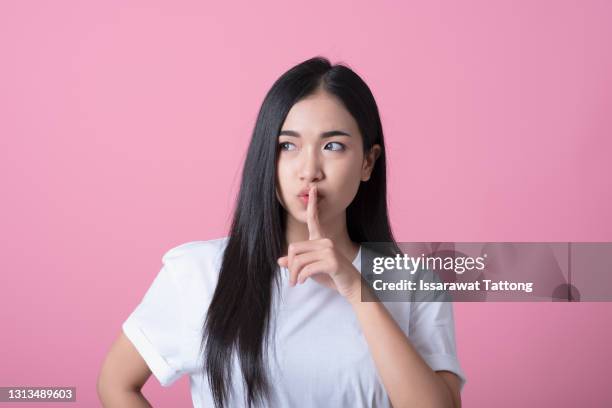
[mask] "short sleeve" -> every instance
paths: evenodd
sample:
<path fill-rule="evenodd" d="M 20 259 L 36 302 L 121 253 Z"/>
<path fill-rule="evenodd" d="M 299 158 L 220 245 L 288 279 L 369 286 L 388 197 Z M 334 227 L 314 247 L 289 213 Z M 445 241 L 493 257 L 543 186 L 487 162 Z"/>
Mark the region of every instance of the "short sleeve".
<path fill-rule="evenodd" d="M 168 387 L 184 374 L 182 338 L 184 340 L 184 317 L 180 289 L 168 263 L 165 263 L 145 294 L 141 301 L 125 321 L 122 326 L 123 331 L 141 355 L 154 375 L 163 387 Z"/>
<path fill-rule="evenodd" d="M 466 377 L 461 367 L 457 356 L 454 325 L 453 304 L 449 301 L 423 301 L 411 303 L 411 311 L 409 325 L 409 338 L 416 349 L 429 366 L 435 371 L 447 370 L 456 374 L 460 379 L 460 389 L 462 390 L 466 382 Z"/>

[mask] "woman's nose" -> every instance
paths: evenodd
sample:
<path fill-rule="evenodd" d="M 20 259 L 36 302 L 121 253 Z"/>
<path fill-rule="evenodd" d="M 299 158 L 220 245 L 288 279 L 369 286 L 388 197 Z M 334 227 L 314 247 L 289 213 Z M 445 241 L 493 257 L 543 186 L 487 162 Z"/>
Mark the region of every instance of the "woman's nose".
<path fill-rule="evenodd" d="M 320 179 L 322 175 L 320 158 L 319 157 L 318 152 L 310 150 L 312 151 L 306 151 L 304 152 L 300 170 L 300 178 L 307 180 Z"/>

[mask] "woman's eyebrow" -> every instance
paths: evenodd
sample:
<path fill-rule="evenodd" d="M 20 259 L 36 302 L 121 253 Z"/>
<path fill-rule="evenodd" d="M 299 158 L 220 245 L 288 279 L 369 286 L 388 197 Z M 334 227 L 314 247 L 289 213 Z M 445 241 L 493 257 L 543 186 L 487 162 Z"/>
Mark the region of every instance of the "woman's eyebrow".
<path fill-rule="evenodd" d="M 330 130 L 332 131 L 327 131 L 320 134 L 321 139 L 322 138 L 326 138 L 336 136 L 352 136 L 347 132 L 339 130 Z M 283 135 L 295 137 L 300 137 L 300 134 L 298 132 L 291 130 L 282 130 L 279 134 L 279 136 Z"/>

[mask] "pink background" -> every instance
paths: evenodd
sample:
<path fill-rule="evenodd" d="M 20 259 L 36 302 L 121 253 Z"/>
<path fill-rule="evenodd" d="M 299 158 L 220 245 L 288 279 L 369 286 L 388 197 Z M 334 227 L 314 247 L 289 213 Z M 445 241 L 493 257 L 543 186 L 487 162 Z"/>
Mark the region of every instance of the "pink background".
<path fill-rule="evenodd" d="M 273 81 L 289 67 L 317 54 L 351 65 L 369 84 L 380 107 L 388 150 L 390 217 L 399 241 L 612 241 L 611 133 L 612 129 L 612 4 L 608 1 L 480 1 L 460 2 L 319 2 L 226 3 L 137 1 L 3 1 L 0 5 L 0 175 L 2 184 L 1 241 L 4 266 L 0 288 L 1 355 L 0 386 L 77 386 L 78 407 L 99 406 L 94 386 L 101 361 L 125 320 L 159 271 L 162 252 L 180 243 L 225 236 L 241 167 L 259 106 Z M 458 353 L 469 380 L 462 395 L 465 407 L 598 407 L 612 404 L 608 383 L 610 365 L 611 303 L 455 304 Z M 155 406 L 190 406 L 188 376 L 166 389 L 152 377 L 143 391 Z"/>

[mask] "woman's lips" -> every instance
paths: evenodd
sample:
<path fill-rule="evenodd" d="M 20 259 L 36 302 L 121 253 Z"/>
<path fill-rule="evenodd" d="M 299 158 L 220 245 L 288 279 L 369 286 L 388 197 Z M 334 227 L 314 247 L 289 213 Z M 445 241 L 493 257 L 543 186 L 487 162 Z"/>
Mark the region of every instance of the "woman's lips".
<path fill-rule="evenodd" d="M 301 195 L 297 197 L 305 204 L 307 204 L 309 200 L 309 196 L 307 195 Z M 325 198 L 321 196 L 318 196 L 317 198 L 317 202 L 319 202 Z"/>

